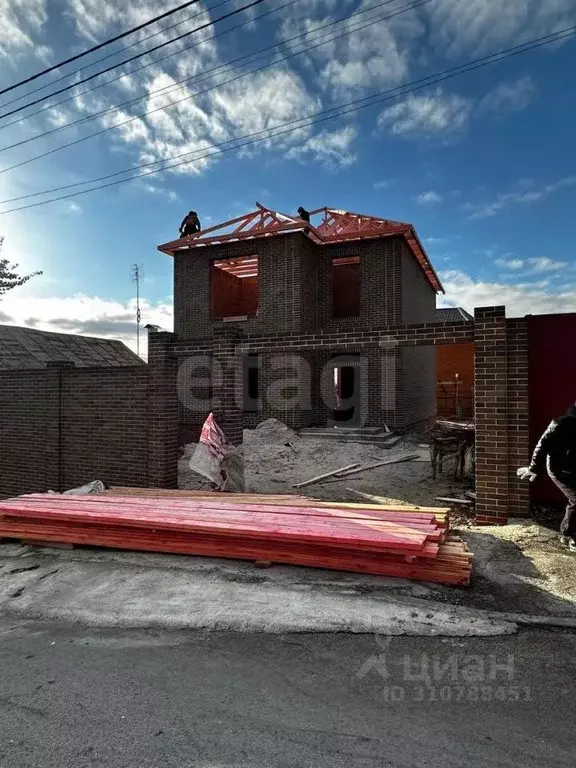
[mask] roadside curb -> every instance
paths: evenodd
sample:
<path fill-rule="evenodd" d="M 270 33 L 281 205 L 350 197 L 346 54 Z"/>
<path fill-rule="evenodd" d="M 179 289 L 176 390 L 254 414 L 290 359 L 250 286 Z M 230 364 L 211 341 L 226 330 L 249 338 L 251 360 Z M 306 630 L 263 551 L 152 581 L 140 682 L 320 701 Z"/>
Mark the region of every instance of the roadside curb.
<path fill-rule="evenodd" d="M 524 614 L 491 612 L 487 615 L 495 620 L 505 620 L 514 622 L 521 626 L 544 627 L 571 629 L 576 630 L 576 617 L 548 616 L 544 616 Z"/>

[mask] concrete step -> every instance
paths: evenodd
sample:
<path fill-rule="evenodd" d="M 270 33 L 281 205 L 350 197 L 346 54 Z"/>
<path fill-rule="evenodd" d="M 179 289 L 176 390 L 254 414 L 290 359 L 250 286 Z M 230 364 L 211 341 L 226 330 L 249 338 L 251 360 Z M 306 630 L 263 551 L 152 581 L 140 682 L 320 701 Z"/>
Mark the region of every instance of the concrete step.
<path fill-rule="evenodd" d="M 390 432 L 386 432 L 383 428 L 352 428 L 330 427 L 319 427 L 315 428 L 305 428 L 300 430 L 298 434 L 302 437 L 306 437 L 329 440 L 336 440 L 359 443 L 366 443 L 378 445 L 381 447 L 390 448 L 397 444 L 402 438 Z"/>

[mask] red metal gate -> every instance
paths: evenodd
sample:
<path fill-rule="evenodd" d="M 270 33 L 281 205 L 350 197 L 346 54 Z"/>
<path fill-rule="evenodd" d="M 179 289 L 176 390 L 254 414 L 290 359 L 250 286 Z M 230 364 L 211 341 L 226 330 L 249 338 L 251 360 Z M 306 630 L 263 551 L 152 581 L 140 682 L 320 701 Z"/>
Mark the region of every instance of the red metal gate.
<path fill-rule="evenodd" d="M 529 362 L 529 416 L 531 449 L 537 441 L 552 419 L 564 413 L 570 405 L 576 401 L 576 313 L 532 316 L 528 316 Z M 547 477 L 537 480 L 532 487 L 532 499 L 538 501 L 555 500 L 559 501 L 565 499 Z"/>

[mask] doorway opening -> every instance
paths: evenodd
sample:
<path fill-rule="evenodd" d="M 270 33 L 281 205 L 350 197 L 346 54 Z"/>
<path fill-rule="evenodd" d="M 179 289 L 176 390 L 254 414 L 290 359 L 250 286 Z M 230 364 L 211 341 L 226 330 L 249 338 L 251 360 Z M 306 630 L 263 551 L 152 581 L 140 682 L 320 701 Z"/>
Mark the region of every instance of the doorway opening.
<path fill-rule="evenodd" d="M 334 407 L 332 413 L 332 421 L 339 426 L 356 426 L 361 424 L 361 377 L 360 354 L 349 354 L 344 358 L 340 356 L 334 356 L 333 365 Z"/>

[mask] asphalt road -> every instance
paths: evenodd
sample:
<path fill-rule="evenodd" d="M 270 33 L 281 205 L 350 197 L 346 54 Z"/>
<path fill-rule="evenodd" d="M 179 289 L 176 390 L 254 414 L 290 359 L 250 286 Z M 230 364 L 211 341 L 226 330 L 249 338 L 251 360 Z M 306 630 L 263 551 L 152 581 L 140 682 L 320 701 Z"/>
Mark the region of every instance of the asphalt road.
<path fill-rule="evenodd" d="M 127 768 L 356 768 L 382 766 L 447 768 L 485 766 L 535 768 L 573 765 L 576 679 L 576 635 L 530 631 L 509 637 L 455 639 L 400 637 L 378 643 L 373 637 L 345 635 L 270 635 L 94 630 L 71 626 L 18 622 L 4 619 L 0 621 L 0 766 L 8 768 L 86 767 Z"/>

